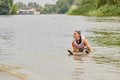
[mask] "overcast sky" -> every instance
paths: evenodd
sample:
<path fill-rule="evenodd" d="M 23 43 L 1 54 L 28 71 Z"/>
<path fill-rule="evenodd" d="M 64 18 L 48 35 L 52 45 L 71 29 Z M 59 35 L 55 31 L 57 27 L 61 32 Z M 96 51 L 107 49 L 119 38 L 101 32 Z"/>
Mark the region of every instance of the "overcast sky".
<path fill-rule="evenodd" d="M 32 2 L 36 2 L 42 6 L 47 3 L 54 4 L 55 4 L 57 0 L 14 0 L 14 2 L 20 2 L 20 1 L 25 3 Z"/>

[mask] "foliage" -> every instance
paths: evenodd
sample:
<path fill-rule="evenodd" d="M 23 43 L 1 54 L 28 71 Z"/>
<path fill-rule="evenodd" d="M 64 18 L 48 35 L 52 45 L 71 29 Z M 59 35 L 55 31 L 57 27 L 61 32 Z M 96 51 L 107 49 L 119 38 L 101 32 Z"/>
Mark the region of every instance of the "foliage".
<path fill-rule="evenodd" d="M 69 14 L 74 15 L 83 15 L 98 16 L 114 16 L 112 15 L 116 16 L 120 15 L 120 0 L 81 0 L 81 4 L 80 5 L 77 9 L 73 10 L 71 10 L 67 13 Z"/>
<path fill-rule="evenodd" d="M 44 8 L 42 8 L 41 13 L 44 14 L 50 14 L 55 13 L 54 5 L 49 4 L 45 4 Z"/>
<path fill-rule="evenodd" d="M 30 7 L 38 9 L 36 10 L 41 10 L 42 8 L 38 3 L 34 2 L 29 2 L 27 6 Z"/>
<path fill-rule="evenodd" d="M 100 12 L 102 13 L 98 16 L 105 16 L 103 15 L 108 16 L 112 16 L 112 15 L 116 16 L 120 15 L 120 5 L 118 8 L 118 5 L 114 5 L 104 4 L 106 5 L 102 6 L 97 10 L 96 11 L 96 12 Z"/>
<path fill-rule="evenodd" d="M 12 10 L 13 2 L 13 0 L 1 0 L 0 3 L 0 14 L 3 15 L 10 14 Z"/>
<path fill-rule="evenodd" d="M 57 14 L 64 14 L 69 11 L 69 10 L 71 6 L 72 4 L 73 6 L 73 3 L 77 0 L 58 0 L 55 5 L 47 4 L 45 5 L 41 12 L 45 14 L 45 13 L 48 14 L 56 13 Z"/>
<path fill-rule="evenodd" d="M 13 0 L 0 0 L 0 14 L 17 14 L 18 9 L 24 8 L 27 7 L 31 7 L 36 8 L 36 9 L 41 11 L 42 14 L 63 14 L 67 13 L 73 15 L 83 15 L 98 16 L 111 16 L 115 15 L 116 16 L 120 15 L 120 0 L 59 0 L 55 3 L 57 4 L 52 5 L 54 4 L 45 4 L 45 6 L 43 7 L 39 5 L 39 4 L 35 2 L 31 2 L 27 4 L 25 4 L 22 2 L 18 2 L 15 4 L 13 4 Z M 75 4 L 75 9 L 74 7 Z"/>
<path fill-rule="evenodd" d="M 82 15 L 86 15 L 90 12 L 88 11 L 95 11 L 93 10 L 97 8 L 94 6 L 89 7 L 89 5 L 82 5 L 84 6 L 79 7 L 76 9 L 69 11 L 68 15 L 69 14 Z"/>
<path fill-rule="evenodd" d="M 27 6 L 27 5 L 22 2 L 17 2 L 16 4 L 18 7 L 18 9 L 21 9 Z"/>
<path fill-rule="evenodd" d="M 18 9 L 18 5 L 16 4 L 15 3 L 12 7 L 12 14 L 17 14 Z"/>

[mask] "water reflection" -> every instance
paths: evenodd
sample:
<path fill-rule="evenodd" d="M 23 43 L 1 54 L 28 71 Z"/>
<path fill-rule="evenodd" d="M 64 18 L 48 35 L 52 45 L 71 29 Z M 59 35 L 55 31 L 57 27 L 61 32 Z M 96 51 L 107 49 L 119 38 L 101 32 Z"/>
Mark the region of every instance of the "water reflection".
<path fill-rule="evenodd" d="M 74 80 L 81 80 L 81 75 L 84 74 L 84 70 L 81 68 L 75 68 L 73 74 L 72 73 L 73 79 Z"/>
<path fill-rule="evenodd" d="M 92 58 L 92 55 L 90 54 L 85 55 L 87 54 L 82 54 L 80 55 L 79 54 L 71 56 L 75 59 L 74 60 L 84 63 L 86 62 L 90 62 Z"/>
<path fill-rule="evenodd" d="M 114 66 L 110 66 L 102 64 L 89 63 L 85 64 L 86 63 L 80 63 L 79 66 L 79 68 L 75 68 L 73 72 L 73 80 L 119 80 L 120 76 L 119 78 L 120 73 L 119 69 L 115 68 Z"/>

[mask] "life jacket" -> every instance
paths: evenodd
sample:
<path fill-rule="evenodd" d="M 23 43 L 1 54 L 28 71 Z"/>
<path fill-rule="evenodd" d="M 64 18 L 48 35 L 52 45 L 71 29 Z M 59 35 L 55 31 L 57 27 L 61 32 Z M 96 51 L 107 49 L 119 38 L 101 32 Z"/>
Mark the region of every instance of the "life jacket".
<path fill-rule="evenodd" d="M 86 49 L 86 47 L 83 41 L 83 39 L 86 37 L 81 36 L 82 39 L 80 44 L 77 43 L 75 39 L 74 42 L 74 44 L 76 48 L 80 49 L 84 49 L 82 50 Z"/>

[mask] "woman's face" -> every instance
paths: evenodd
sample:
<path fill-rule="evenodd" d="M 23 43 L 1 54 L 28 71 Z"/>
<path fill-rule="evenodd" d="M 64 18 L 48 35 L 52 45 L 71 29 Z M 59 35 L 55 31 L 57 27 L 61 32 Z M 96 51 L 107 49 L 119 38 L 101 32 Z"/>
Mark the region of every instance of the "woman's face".
<path fill-rule="evenodd" d="M 73 36 L 75 40 L 79 40 L 80 39 L 80 35 L 76 32 L 74 32 Z"/>

